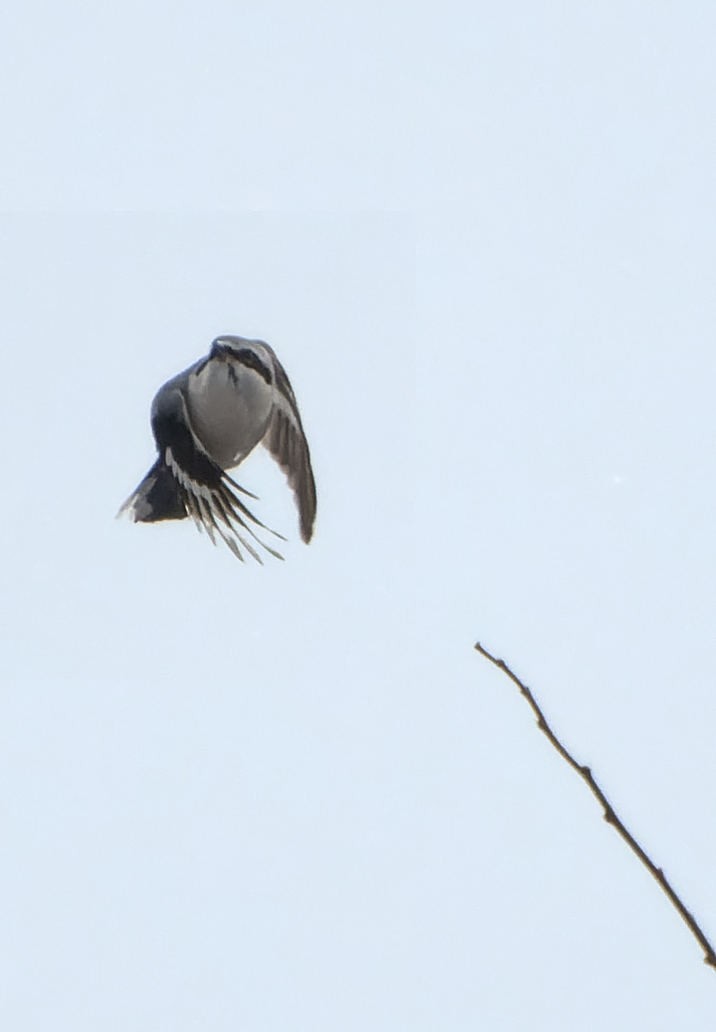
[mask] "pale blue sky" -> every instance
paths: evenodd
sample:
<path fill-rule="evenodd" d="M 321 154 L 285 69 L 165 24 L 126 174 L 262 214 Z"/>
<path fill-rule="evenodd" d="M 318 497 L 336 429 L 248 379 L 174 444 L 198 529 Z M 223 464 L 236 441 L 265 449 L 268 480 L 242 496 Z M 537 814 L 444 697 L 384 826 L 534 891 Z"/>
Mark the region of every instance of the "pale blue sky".
<path fill-rule="evenodd" d="M 510 660 L 712 936 L 716 938 L 714 569 L 715 183 L 713 5 L 665 4 L 290 5 L 13 5 L 0 16 L 0 87 L 4 99 L 0 201 L 5 444 L 0 737 L 0 1024 L 16 1032 L 40 1030 L 314 1032 L 711 1028 L 716 1010 L 716 978 L 668 902 L 608 827 L 584 787 L 550 750 L 518 694 L 471 650 L 477 638 Z M 285 564 L 242 565 L 186 525 L 135 526 L 112 517 L 154 458 L 148 411 L 155 389 L 227 332 L 268 339 L 291 375 L 314 456 L 320 506 L 315 542 L 304 548 L 284 480 L 265 454 L 251 457 L 239 479 L 262 498 L 256 513 L 290 537 Z"/>

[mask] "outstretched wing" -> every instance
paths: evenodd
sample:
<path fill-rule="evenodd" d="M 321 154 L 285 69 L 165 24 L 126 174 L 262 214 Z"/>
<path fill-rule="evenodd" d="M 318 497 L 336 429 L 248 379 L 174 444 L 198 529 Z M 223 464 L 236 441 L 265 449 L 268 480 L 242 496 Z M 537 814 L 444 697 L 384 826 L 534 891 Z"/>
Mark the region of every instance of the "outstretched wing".
<path fill-rule="evenodd" d="M 176 481 L 181 501 L 199 529 L 205 529 L 215 545 L 217 534 L 237 557 L 243 561 L 239 543 L 257 562 L 262 562 L 260 555 L 242 532 L 248 535 L 268 552 L 278 558 L 284 558 L 259 538 L 246 520 L 276 536 L 282 537 L 259 521 L 237 496 L 237 491 L 254 498 L 215 463 L 204 448 L 193 427 L 181 388 L 170 383 L 156 397 L 152 411 L 152 427 L 159 451 L 160 461 Z"/>
<path fill-rule="evenodd" d="M 311 540 L 316 512 L 316 488 L 311 464 L 309 447 L 303 429 L 295 397 L 286 373 L 273 352 L 276 396 L 270 422 L 262 442 L 268 449 L 286 476 L 294 495 L 300 518 L 301 535 L 305 544 Z"/>

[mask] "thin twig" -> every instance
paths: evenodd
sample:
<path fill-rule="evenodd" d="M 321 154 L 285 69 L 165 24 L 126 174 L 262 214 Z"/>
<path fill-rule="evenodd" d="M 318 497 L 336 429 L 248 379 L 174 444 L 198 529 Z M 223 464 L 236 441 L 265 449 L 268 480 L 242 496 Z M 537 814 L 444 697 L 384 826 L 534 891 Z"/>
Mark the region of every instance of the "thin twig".
<path fill-rule="evenodd" d="M 703 950 L 705 963 L 716 969 L 716 952 L 694 917 L 671 886 L 662 869 L 657 867 L 626 827 L 618 816 L 594 777 L 589 767 L 579 764 L 556 736 L 547 722 L 541 709 L 530 689 L 511 669 L 504 660 L 497 658 L 480 644 L 476 643 L 475 650 L 504 673 L 518 688 L 527 701 L 535 715 L 539 729 L 543 732 L 560 755 L 585 782 L 603 808 L 604 819 L 611 824 L 656 880 Z"/>

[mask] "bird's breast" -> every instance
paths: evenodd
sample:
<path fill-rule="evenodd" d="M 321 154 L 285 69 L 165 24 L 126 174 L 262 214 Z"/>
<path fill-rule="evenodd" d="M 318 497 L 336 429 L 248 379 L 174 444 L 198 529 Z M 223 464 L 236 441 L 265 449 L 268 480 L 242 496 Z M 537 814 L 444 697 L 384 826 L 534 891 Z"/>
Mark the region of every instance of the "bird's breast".
<path fill-rule="evenodd" d="M 237 466 L 261 440 L 267 428 L 273 404 L 273 389 L 256 371 L 244 365 L 224 359 L 212 359 L 189 378 L 187 400 L 190 417 L 195 430 L 205 448 L 217 464 L 226 470 Z"/>

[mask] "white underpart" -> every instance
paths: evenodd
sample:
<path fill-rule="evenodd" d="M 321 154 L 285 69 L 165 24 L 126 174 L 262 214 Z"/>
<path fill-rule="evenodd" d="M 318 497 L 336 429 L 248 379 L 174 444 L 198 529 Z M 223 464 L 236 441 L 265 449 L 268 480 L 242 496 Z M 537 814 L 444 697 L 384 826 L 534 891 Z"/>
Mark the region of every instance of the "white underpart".
<path fill-rule="evenodd" d="M 186 392 L 186 402 L 193 427 L 205 450 L 222 469 L 231 469 L 238 465 L 262 439 L 268 426 L 274 399 L 274 390 L 256 371 L 234 360 L 214 358 L 198 373 L 189 376 Z"/>

